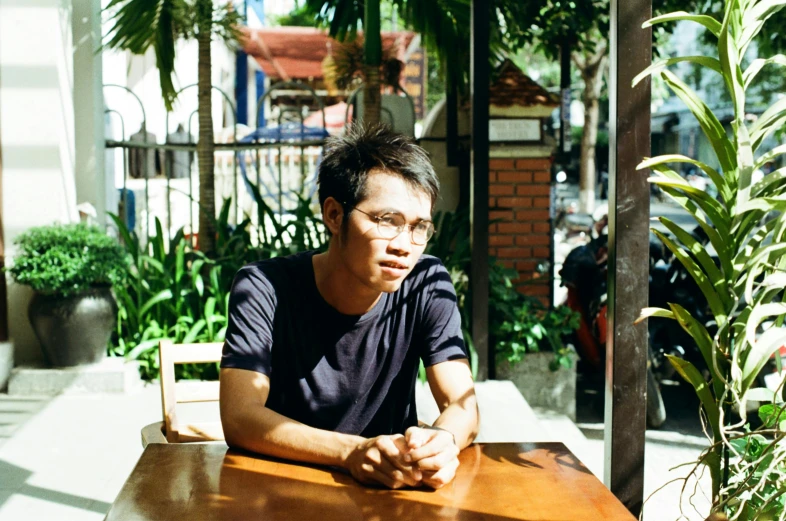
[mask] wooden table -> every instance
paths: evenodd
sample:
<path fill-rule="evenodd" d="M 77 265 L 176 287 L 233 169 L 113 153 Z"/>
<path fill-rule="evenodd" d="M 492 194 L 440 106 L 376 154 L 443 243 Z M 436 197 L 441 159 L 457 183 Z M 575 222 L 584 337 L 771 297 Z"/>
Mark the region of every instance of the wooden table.
<path fill-rule="evenodd" d="M 360 486 L 348 474 L 330 469 L 286 462 L 234 451 L 222 445 L 151 444 L 145 450 L 106 517 L 106 521 L 169 520 L 199 521 L 208 520 L 255 521 L 304 520 L 308 521 L 459 520 L 508 521 L 512 520 L 565 521 L 634 521 L 633 517 L 590 471 L 561 443 L 473 444 L 460 454 L 461 465 L 454 481 L 439 491 L 423 489 L 387 490 Z"/>

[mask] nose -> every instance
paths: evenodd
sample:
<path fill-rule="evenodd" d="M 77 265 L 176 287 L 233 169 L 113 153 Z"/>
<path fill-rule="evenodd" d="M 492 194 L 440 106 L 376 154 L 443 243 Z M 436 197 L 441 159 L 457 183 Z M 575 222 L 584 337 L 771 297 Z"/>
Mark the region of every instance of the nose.
<path fill-rule="evenodd" d="M 408 228 L 406 228 L 394 238 L 390 239 L 389 244 L 389 248 L 404 255 L 409 254 L 412 250 L 413 245 L 411 241 L 411 230 Z"/>

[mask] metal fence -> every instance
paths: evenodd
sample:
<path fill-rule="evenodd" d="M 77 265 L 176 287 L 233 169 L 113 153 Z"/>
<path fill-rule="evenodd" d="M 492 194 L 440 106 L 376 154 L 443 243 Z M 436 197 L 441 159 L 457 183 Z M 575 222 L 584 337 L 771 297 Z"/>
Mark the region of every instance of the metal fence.
<path fill-rule="evenodd" d="M 326 135 L 324 128 L 324 104 L 309 86 L 294 82 L 283 82 L 273 86 L 258 101 L 257 117 L 267 97 L 273 95 L 277 89 L 310 91 L 322 113 L 323 129 L 308 129 L 303 123 L 304 115 L 302 110 L 285 109 L 280 111 L 277 126 L 270 128 L 257 128 L 244 135 L 238 135 L 237 124 L 232 124 L 231 135 L 224 134 L 214 146 L 214 169 L 216 205 L 219 209 L 226 200 L 230 200 L 229 223 L 236 225 L 249 218 L 252 229 L 259 229 L 261 223 L 256 191 L 280 225 L 294 219 L 293 213 L 303 201 L 312 202 L 314 214 L 320 213 L 316 201 L 316 177 Z M 110 107 L 105 110 L 107 117 L 117 119 L 120 129 L 120 140 L 106 140 L 106 149 L 122 151 L 118 154 L 122 167 L 122 181 L 119 185 L 117 215 L 144 240 L 155 234 L 156 218 L 171 238 L 181 228 L 187 236 L 198 233 L 199 194 L 199 176 L 196 158 L 197 146 L 193 131 L 195 111 L 189 116 L 187 125 L 179 134 L 182 138 L 175 142 L 159 143 L 150 141 L 147 129 L 147 119 L 142 102 L 129 88 L 118 85 L 105 85 L 105 88 L 122 88 L 137 101 L 142 113 L 141 136 L 134 140 L 128 134 L 124 116 L 119 110 Z M 220 89 L 212 87 L 220 92 L 235 117 L 236 110 L 229 97 Z M 170 125 L 167 114 L 166 129 L 169 137 Z M 180 93 L 196 86 L 190 85 L 181 89 Z"/>

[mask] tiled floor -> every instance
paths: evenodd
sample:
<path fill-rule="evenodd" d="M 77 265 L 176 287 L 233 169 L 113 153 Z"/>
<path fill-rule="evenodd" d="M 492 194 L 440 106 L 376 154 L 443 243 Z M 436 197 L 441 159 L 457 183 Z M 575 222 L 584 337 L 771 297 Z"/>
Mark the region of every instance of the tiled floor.
<path fill-rule="evenodd" d="M 142 426 L 160 419 L 160 392 L 157 386 L 149 386 L 125 395 L 63 395 L 50 399 L 18 398 L 0 394 L 0 488 L 0 521 L 101 521 L 142 452 L 139 432 Z"/>

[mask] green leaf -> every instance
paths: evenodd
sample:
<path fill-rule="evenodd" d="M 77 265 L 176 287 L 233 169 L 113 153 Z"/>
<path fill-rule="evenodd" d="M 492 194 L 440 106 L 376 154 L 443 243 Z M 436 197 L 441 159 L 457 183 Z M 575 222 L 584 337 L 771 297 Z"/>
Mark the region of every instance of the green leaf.
<path fill-rule="evenodd" d="M 668 154 L 646 159 L 637 166 L 637 170 L 652 168 L 654 166 L 669 163 L 689 163 L 699 168 L 707 174 L 725 201 L 730 202 L 732 198 L 728 184 L 721 174 L 714 169 L 706 164 L 682 155 L 672 154 Z"/>
<path fill-rule="evenodd" d="M 172 293 L 170 289 L 162 290 L 154 296 L 145 302 L 141 307 L 139 311 L 139 315 L 145 315 L 152 307 L 161 302 L 164 302 L 172 299 Z"/>
<path fill-rule="evenodd" d="M 731 307 L 731 299 L 726 279 L 707 252 L 706 247 L 695 239 L 678 225 L 672 221 L 665 217 L 660 217 L 659 220 L 687 249 L 699 262 L 703 270 L 716 288 L 718 295 L 726 308 Z"/>
<path fill-rule="evenodd" d="M 652 178 L 651 182 L 655 183 L 662 187 L 664 186 L 678 189 L 700 207 L 717 229 L 719 234 L 726 237 L 730 236 L 730 218 L 725 208 L 724 208 L 704 191 L 692 186 L 684 179 L 677 180 L 669 178 Z"/>
<path fill-rule="evenodd" d="M 765 318 L 773 316 L 777 317 L 786 315 L 786 304 L 780 303 L 771 303 L 753 307 L 745 327 L 745 340 L 751 348 L 745 357 L 741 375 L 741 384 L 740 391 L 744 393 L 749 389 L 758 375 L 774 352 L 786 344 L 786 328 L 772 327 L 766 331 L 757 339 L 756 334 L 760 324 Z"/>
<path fill-rule="evenodd" d="M 745 204 L 737 208 L 735 212 L 736 215 L 742 215 L 748 212 L 755 211 L 760 211 L 766 213 L 775 210 L 782 210 L 786 208 L 786 195 L 779 195 L 781 196 L 769 197 L 761 197 L 748 200 Z"/>
<path fill-rule="evenodd" d="M 719 325 L 727 320 L 726 312 L 718 295 L 707 276 L 691 258 L 676 244 L 668 237 L 659 231 L 653 229 L 653 231 L 658 237 L 680 261 L 695 281 L 704 295 Z"/>
<path fill-rule="evenodd" d="M 152 350 L 157 348 L 160 340 L 158 337 L 153 339 L 147 340 L 140 343 L 131 350 L 126 356 L 127 359 L 132 360 L 136 360 L 146 353 Z"/>
<path fill-rule="evenodd" d="M 658 61 L 650 66 L 634 78 L 631 85 L 634 87 L 643 79 L 650 75 L 659 74 L 668 67 L 683 62 L 689 62 L 701 66 L 706 67 L 722 75 L 722 70 L 720 62 L 716 58 L 701 56 L 688 56 L 684 57 L 677 57 Z"/>
<path fill-rule="evenodd" d="M 758 415 L 766 428 L 771 428 L 779 424 L 786 419 L 786 404 L 779 404 L 777 405 L 769 403 L 770 404 L 765 404 L 759 407 L 758 411 Z"/>
<path fill-rule="evenodd" d="M 750 43 L 762 29 L 764 22 L 779 11 L 786 5 L 786 1 L 782 0 L 761 0 L 753 5 L 752 3 L 752 8 L 746 10 L 742 24 L 743 30 L 742 35 L 738 38 L 740 50 L 740 55 L 744 55 L 745 51 Z"/>
<path fill-rule="evenodd" d="M 668 360 L 684 380 L 692 385 L 703 406 L 713 433 L 713 439 L 718 440 L 720 436 L 719 407 L 709 388 L 707 383 L 703 378 L 700 372 L 689 362 L 675 356 L 670 355 L 666 355 Z"/>
<path fill-rule="evenodd" d="M 732 144 L 728 138 L 723 127 L 714 114 L 701 99 L 698 95 L 676 76 L 668 70 L 664 70 L 661 74 L 665 82 L 672 90 L 686 105 L 693 114 L 713 148 L 723 171 L 727 172 L 736 169 L 736 153 Z"/>
<path fill-rule="evenodd" d="M 731 7 L 727 7 L 719 37 L 718 47 L 720 62 L 722 69 L 722 74 L 728 90 L 731 96 L 737 119 L 744 117 L 745 111 L 745 93 L 743 87 L 743 83 L 742 73 L 738 63 L 739 59 L 738 52 L 735 46 L 736 42 L 730 28 L 735 5 L 733 3 Z"/>
<path fill-rule="evenodd" d="M 194 343 L 198 336 L 205 327 L 207 322 L 203 319 L 200 319 L 192 326 L 184 337 L 182 343 L 186 344 L 190 343 Z"/>
<path fill-rule="evenodd" d="M 708 223 L 694 201 L 682 194 L 677 190 L 669 186 L 662 186 L 659 179 L 652 179 L 651 177 L 650 182 L 660 186 L 662 190 L 694 217 L 697 223 L 708 237 L 720 260 L 725 273 L 733 273 L 732 259 L 729 251 L 730 245 L 728 239 L 728 235 L 722 236 L 718 231 L 713 223 Z M 675 176 L 681 179 L 679 175 L 661 166 L 655 166 L 654 169 L 660 174 L 669 177 Z"/>
<path fill-rule="evenodd" d="M 675 12 L 655 17 L 649 20 L 642 25 L 642 28 L 647 28 L 659 23 L 664 23 L 680 21 L 690 21 L 698 23 L 702 25 L 717 37 L 720 33 L 722 25 L 715 18 L 705 15 L 696 15 L 682 11 Z"/>
<path fill-rule="evenodd" d="M 672 319 L 676 319 L 676 317 L 672 311 L 660 308 L 652 307 L 642 308 L 640 315 L 633 324 L 638 324 L 649 318 L 656 317 Z"/>
<path fill-rule="evenodd" d="M 714 347 L 713 340 L 709 334 L 705 326 L 693 317 L 688 311 L 678 304 L 669 304 L 678 322 L 685 331 L 689 334 L 696 344 L 703 358 L 708 369 L 712 375 L 712 380 L 716 398 L 722 396 L 724 388 L 723 380 L 728 364 L 725 355 L 721 352 L 719 348 Z M 715 359 L 713 361 L 713 352 Z"/>
<path fill-rule="evenodd" d="M 744 206 L 746 202 L 750 199 L 751 182 L 754 164 L 753 156 L 753 152 L 747 128 L 742 120 L 735 123 L 735 131 L 737 136 L 738 158 L 737 207 Z M 741 113 L 739 114 L 744 114 L 744 107 Z"/>
<path fill-rule="evenodd" d="M 765 110 L 751 127 L 750 132 L 753 150 L 755 151 L 767 135 L 779 128 L 781 128 L 786 120 L 786 98 L 781 98 Z"/>
<path fill-rule="evenodd" d="M 754 197 L 762 197 L 783 195 L 776 193 L 774 194 L 771 192 L 779 187 L 782 188 L 786 185 L 786 167 L 774 171 L 766 175 L 751 188 L 751 195 Z"/>
<path fill-rule="evenodd" d="M 743 74 L 744 88 L 747 90 L 752 82 L 763 67 L 767 65 L 774 64 L 782 66 L 786 66 L 786 55 L 779 54 L 766 59 L 760 58 L 753 60 Z"/>
<path fill-rule="evenodd" d="M 774 160 L 778 156 L 786 153 L 786 145 L 780 145 L 761 155 L 755 164 L 755 168 L 761 168 L 767 163 Z"/>

